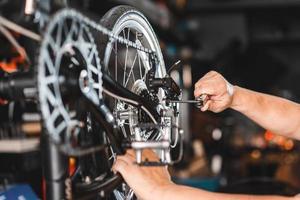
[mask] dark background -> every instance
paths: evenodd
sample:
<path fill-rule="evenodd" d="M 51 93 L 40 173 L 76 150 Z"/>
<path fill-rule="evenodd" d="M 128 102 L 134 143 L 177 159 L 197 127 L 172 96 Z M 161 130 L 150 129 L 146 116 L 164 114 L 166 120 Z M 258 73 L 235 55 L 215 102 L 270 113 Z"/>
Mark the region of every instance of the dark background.
<path fill-rule="evenodd" d="M 231 83 L 254 90 L 280 96 L 298 102 L 300 95 L 299 79 L 300 75 L 300 58 L 299 54 L 300 46 L 300 1 L 294 0 L 192 0 L 131 1 L 116 1 L 98 2 L 105 11 L 113 5 L 126 4 L 134 6 L 146 15 L 153 26 L 161 45 L 167 68 L 179 59 L 183 62 L 177 69 L 180 75 L 180 81 L 186 99 L 193 99 L 193 84 L 208 71 L 215 70 L 221 73 Z M 186 133 L 186 141 L 184 161 L 171 168 L 172 174 L 177 182 L 210 190 L 237 193 L 293 195 L 300 191 L 299 156 L 299 142 L 275 135 L 263 129 L 235 111 L 228 110 L 219 114 L 203 113 L 191 106 L 182 108 L 182 112 L 185 117 L 182 123 Z M 218 135 L 221 131 L 221 137 L 214 136 L 213 132 Z M 91 5 L 98 1 L 90 1 Z"/>
<path fill-rule="evenodd" d="M 182 87 L 184 99 L 193 99 L 193 85 L 198 79 L 211 70 L 219 71 L 230 83 L 250 89 L 283 97 L 300 103 L 300 0 L 100 0 L 70 0 L 69 5 L 76 8 L 98 20 L 112 7 L 125 4 L 133 6 L 139 10 L 148 18 L 159 40 L 167 68 L 171 66 L 178 60 L 183 61 L 171 74 Z M 185 133 L 184 160 L 169 169 L 175 182 L 213 191 L 219 191 L 231 193 L 292 195 L 300 193 L 300 146 L 298 141 L 276 135 L 258 126 L 237 112 L 230 110 L 217 114 L 208 112 L 202 113 L 193 106 L 182 106 L 181 112 L 182 116 L 181 123 Z M 6 185 L 5 181 L 28 181 L 33 185 L 38 185 L 36 191 L 40 194 L 40 179 L 41 171 L 39 162 L 31 162 L 40 157 L 34 153 L 17 157 L 8 156 L 4 154 L 0 154 L 0 185 Z M 17 127 L 6 122 L 2 115 L 1 119 L 0 130 L 11 130 Z M 21 104 L 16 108 L 21 112 L 28 106 Z M 7 107 L 1 107 L 0 113 L 7 113 Z M 10 14 L 10 9 L 5 11 Z"/>

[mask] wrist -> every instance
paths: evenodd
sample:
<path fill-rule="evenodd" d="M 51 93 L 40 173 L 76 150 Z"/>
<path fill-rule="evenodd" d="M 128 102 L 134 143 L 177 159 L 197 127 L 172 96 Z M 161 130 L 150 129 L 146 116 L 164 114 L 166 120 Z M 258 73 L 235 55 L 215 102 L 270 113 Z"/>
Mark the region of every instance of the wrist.
<path fill-rule="evenodd" d="M 225 80 L 226 82 L 226 89 L 229 95 L 232 97 L 234 93 L 235 88 L 234 87 L 232 84 Z"/>
<path fill-rule="evenodd" d="M 233 86 L 233 92 L 231 96 L 232 98 L 231 105 L 229 107 L 235 110 L 239 110 L 238 109 L 240 106 L 240 96 L 241 88 L 237 86 Z"/>
<path fill-rule="evenodd" d="M 170 184 L 162 185 L 164 186 L 159 186 L 159 188 L 157 190 L 157 195 L 158 199 L 165 200 L 169 200 L 171 195 L 171 198 L 174 191 L 174 188 L 176 188 L 176 184 L 172 182 Z"/>

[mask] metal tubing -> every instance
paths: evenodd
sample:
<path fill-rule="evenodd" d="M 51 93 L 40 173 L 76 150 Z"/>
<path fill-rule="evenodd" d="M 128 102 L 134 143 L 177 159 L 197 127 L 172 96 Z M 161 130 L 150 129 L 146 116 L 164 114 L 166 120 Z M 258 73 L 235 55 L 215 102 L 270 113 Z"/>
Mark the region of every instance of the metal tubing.
<path fill-rule="evenodd" d="M 43 170 L 43 174 L 46 184 L 46 200 L 58 200 L 65 199 L 65 179 L 67 178 L 68 174 L 68 158 L 58 151 L 58 146 L 51 141 L 50 137 L 44 133 L 43 133 L 41 137 L 42 163 Z"/>

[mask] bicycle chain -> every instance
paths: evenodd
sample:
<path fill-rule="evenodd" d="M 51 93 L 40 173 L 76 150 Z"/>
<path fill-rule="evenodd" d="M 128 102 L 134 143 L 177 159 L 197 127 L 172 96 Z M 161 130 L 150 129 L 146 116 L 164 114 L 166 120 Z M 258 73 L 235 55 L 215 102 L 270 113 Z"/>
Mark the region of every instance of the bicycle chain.
<path fill-rule="evenodd" d="M 73 9 L 64 9 L 62 10 L 57 12 L 55 15 L 61 15 L 65 16 L 67 15 L 73 17 L 71 16 L 75 16 L 87 25 L 97 31 L 100 32 L 105 35 L 109 36 L 110 39 L 112 40 L 112 39 L 116 40 L 120 43 L 144 52 L 150 54 L 155 54 L 155 52 L 154 51 L 144 47 L 127 39 L 122 37 L 123 36 L 116 35 L 108 29 L 87 17 L 82 14 L 79 12 Z"/>

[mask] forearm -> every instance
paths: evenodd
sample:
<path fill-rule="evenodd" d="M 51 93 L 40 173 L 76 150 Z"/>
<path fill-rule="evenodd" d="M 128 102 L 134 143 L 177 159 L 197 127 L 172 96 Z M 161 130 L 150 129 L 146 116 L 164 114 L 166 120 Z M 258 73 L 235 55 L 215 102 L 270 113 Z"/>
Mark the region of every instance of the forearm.
<path fill-rule="evenodd" d="M 219 199 L 226 200 L 271 200 L 269 199 L 276 200 L 291 200 L 295 198 L 290 197 L 270 196 L 271 195 L 266 196 L 246 195 L 241 195 L 229 194 L 210 192 L 204 190 L 183 186 L 177 185 L 173 185 L 166 188 L 164 188 L 162 196 L 159 197 L 159 199 L 166 200 L 184 200 L 188 199 L 203 200 L 221 200 Z"/>
<path fill-rule="evenodd" d="M 266 129 L 279 134 L 298 139 L 300 139 L 300 108 L 299 104 L 290 101 L 282 98 L 260 93 L 249 90 L 235 86 L 235 90 L 232 103 L 231 108 L 238 111 L 242 113 Z"/>

